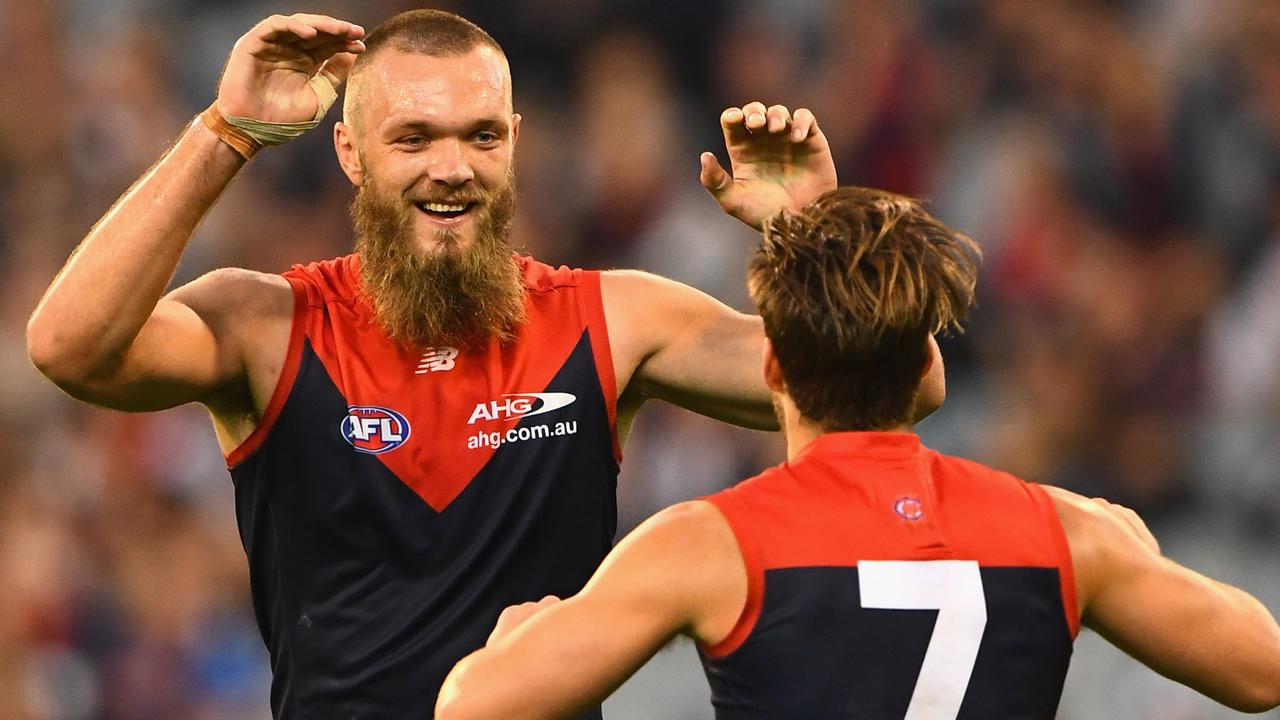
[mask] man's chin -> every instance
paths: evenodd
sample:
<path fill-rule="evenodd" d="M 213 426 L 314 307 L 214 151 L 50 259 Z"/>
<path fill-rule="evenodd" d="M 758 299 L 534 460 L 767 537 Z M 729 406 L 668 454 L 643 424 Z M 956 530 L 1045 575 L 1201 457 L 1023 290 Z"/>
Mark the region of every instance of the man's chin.
<path fill-rule="evenodd" d="M 417 254 L 421 257 L 435 257 L 456 254 L 464 252 L 474 244 L 474 237 L 472 233 L 449 229 L 434 229 L 419 233 L 414 243 Z"/>
<path fill-rule="evenodd" d="M 431 240 L 432 245 L 429 251 L 436 254 L 457 253 L 466 250 L 471 244 L 470 239 L 462 233 L 451 230 L 440 230 L 433 233 Z"/>

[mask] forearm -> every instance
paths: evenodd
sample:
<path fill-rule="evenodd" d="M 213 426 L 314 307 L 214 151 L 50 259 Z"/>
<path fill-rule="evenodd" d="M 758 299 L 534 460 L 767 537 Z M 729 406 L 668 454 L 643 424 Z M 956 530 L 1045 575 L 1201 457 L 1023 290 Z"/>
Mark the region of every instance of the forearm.
<path fill-rule="evenodd" d="M 508 718 L 512 719 L 548 717 L 545 711 L 540 713 L 529 706 L 532 693 L 525 694 L 520 692 L 520 688 L 512 686 L 511 681 L 517 679 L 507 674 L 495 673 L 493 650 L 481 649 L 466 657 L 455 666 L 446 679 L 436 703 L 434 716 L 436 720 L 482 720 L 494 718 Z"/>
<path fill-rule="evenodd" d="M 656 616 L 619 600 L 592 600 L 585 593 L 539 613 L 512 632 L 463 659 L 452 671 L 442 687 L 436 708 L 436 720 L 547 720 L 572 716 L 602 701 L 676 633 Z"/>
<path fill-rule="evenodd" d="M 1152 571 L 1134 570 L 1136 594 L 1104 599 L 1102 608 L 1086 608 L 1085 623 L 1122 649 L 1156 671 L 1237 710 L 1256 712 L 1273 708 L 1280 702 L 1280 629 L 1267 609 L 1247 592 L 1204 576 L 1163 557 L 1156 560 Z"/>
<path fill-rule="evenodd" d="M 446 679 L 435 707 L 435 720 L 550 720 L 571 715 L 588 705 L 593 698 L 586 697 L 583 683 L 573 681 L 574 669 L 572 662 L 567 664 L 562 659 L 531 658 L 519 650 L 496 652 L 491 647 L 475 652 L 458 663 Z"/>
<path fill-rule="evenodd" d="M 1233 669 L 1234 679 L 1223 688 L 1221 697 L 1214 697 L 1236 709 L 1249 712 L 1260 712 L 1280 706 L 1280 628 L 1271 612 L 1256 598 L 1244 590 L 1206 577 L 1205 581 L 1215 587 L 1220 594 L 1222 604 L 1229 609 L 1224 615 L 1222 634 L 1234 639 L 1224 650 L 1224 663 Z"/>
<path fill-rule="evenodd" d="M 645 522 L 616 546 L 580 594 L 544 608 L 521 622 L 518 614 L 530 604 L 505 610 L 486 647 L 459 662 L 446 680 L 437 705 L 437 720 L 566 717 L 602 701 L 674 637 L 683 634 L 704 642 L 722 639 L 739 618 L 747 592 L 744 566 L 735 536 L 721 512 L 705 501 L 676 504 Z"/>
<path fill-rule="evenodd" d="M 245 161 L 200 122 L 190 125 L 171 150 L 113 205 L 75 250 L 38 305 L 28 324 L 28 347 L 33 361 L 47 374 L 73 376 L 98 372 L 121 359 L 158 303 L 196 226 Z"/>

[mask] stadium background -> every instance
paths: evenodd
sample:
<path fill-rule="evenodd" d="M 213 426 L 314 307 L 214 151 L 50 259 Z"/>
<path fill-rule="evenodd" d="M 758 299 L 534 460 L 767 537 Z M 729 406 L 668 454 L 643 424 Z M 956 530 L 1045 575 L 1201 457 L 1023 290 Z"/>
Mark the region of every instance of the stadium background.
<path fill-rule="evenodd" d="M 835 149 L 841 180 L 921 195 L 942 218 L 970 231 L 986 248 L 980 307 L 968 334 L 946 344 L 952 398 L 921 430 L 929 443 L 1043 480 L 1130 504 L 1147 516 L 1170 556 L 1253 591 L 1280 611 L 1280 52 L 1280 2 L 1239 0 L 849 0 L 522 0 L 445 4 L 486 26 L 511 55 L 522 127 L 517 244 L 552 263 L 644 268 L 685 280 L 745 309 L 744 268 L 753 235 L 722 215 L 697 184 L 697 151 L 722 148 L 716 119 L 723 105 L 756 99 L 814 108 Z M 24 322 L 42 291 L 86 229 L 213 96 L 218 72 L 234 39 L 268 12 L 321 11 L 372 26 L 407 3 L 156 0 L 0 1 L 0 579 L 0 719 L 265 718 L 268 680 L 232 515 L 231 486 L 201 409 L 132 416 L 92 409 L 64 398 L 31 369 L 24 352 Z M 326 128 L 256 160 L 227 193 L 186 252 L 178 282 L 225 264 L 271 271 L 348 252 L 348 186 L 333 160 L 328 133 Z M 778 439 L 721 426 L 665 407 L 649 407 L 636 425 L 620 485 L 624 528 L 663 506 L 731 483 L 782 457 Z M 1086 632 L 1079 643 L 1060 717 L 1193 719 L 1234 716 L 1155 676 Z M 609 703 L 610 718 L 707 718 L 706 689 L 687 643 L 665 651 Z"/>

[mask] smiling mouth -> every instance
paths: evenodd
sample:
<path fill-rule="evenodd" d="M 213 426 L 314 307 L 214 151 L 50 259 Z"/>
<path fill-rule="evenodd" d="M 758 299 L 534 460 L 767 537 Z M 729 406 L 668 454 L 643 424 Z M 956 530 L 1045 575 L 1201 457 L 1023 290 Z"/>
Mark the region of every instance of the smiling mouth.
<path fill-rule="evenodd" d="M 452 203 L 424 202 L 419 202 L 414 205 L 422 213 L 432 219 L 445 221 L 458 219 L 468 214 L 475 205 L 475 202 Z"/>

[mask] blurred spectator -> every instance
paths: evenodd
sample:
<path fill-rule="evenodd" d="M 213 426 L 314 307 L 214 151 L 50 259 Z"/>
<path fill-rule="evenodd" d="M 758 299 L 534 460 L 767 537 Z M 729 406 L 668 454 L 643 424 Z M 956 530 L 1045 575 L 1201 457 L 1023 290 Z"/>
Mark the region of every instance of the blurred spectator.
<path fill-rule="evenodd" d="M 835 150 L 842 180 L 925 196 L 942 217 L 975 235 L 986 251 L 979 312 L 967 334 L 947 341 L 951 404 L 922 426 L 926 440 L 1021 474 L 1132 504 L 1150 517 L 1169 553 L 1246 586 L 1280 609 L 1273 545 L 1280 534 L 1280 6 L 1275 0 L 761 0 L 740 3 L 608 0 L 453 1 L 443 4 L 480 22 L 509 50 L 522 124 L 516 244 L 554 263 L 643 268 L 681 279 L 747 310 L 743 281 L 754 234 L 721 214 L 697 184 L 699 150 L 721 150 L 717 116 L 723 105 L 755 100 L 814 109 Z M 40 379 L 25 359 L 24 324 L 40 293 L 85 232 L 213 95 L 217 74 L 230 44 L 261 15 L 302 9 L 277 2 L 0 0 L 0 280 L 0 456 L 0 718 L 20 720 L 267 717 L 267 661 L 249 602 L 246 567 L 232 514 L 231 487 L 204 414 L 198 407 L 139 417 L 97 410 L 70 401 Z M 349 187 L 333 159 L 328 125 L 288 147 L 263 154 L 227 192 L 193 239 L 175 283 L 227 264 L 272 271 L 349 251 Z M 624 529 L 662 506 L 726 486 L 782 458 L 780 442 L 662 407 L 643 411 L 627 446 L 619 494 Z M 1062 718 L 1200 718 L 1232 716 L 1158 678 L 1085 637 L 1068 686 Z M 630 688 L 649 683 L 688 705 L 672 716 L 709 717 L 703 681 L 678 650 L 661 654 Z M 372 25 L 415 2 L 320 0 L 303 6 Z M 624 689 L 608 707 L 610 718 L 649 717 L 645 693 Z"/>

